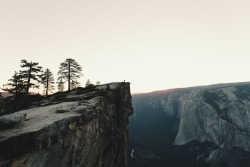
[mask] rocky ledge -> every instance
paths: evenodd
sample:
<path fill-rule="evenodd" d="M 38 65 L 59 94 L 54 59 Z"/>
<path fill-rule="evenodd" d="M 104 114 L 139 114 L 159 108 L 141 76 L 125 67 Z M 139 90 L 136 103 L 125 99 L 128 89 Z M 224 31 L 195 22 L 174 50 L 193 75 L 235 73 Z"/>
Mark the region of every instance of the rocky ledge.
<path fill-rule="evenodd" d="M 129 134 L 127 128 L 128 118 L 132 113 L 132 109 L 130 89 L 130 83 L 114 83 L 86 88 L 79 88 L 70 92 L 57 93 L 43 100 L 38 105 L 41 107 L 36 107 L 0 117 L 0 166 L 7 167 L 62 167 L 127 167 L 127 153 L 126 155 Z"/>

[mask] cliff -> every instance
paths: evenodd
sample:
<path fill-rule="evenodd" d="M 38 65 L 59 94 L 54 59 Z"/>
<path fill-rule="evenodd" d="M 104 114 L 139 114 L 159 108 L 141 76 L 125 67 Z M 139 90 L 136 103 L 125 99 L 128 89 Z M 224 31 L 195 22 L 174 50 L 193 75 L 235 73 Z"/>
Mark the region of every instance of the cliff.
<path fill-rule="evenodd" d="M 130 130 L 132 141 L 132 145 L 130 149 L 134 149 L 134 156 L 150 161 L 149 159 L 154 160 L 162 164 L 171 164 L 171 166 L 209 166 L 213 167 L 228 166 L 237 167 L 250 165 L 250 83 L 237 83 L 235 84 L 222 84 L 209 86 L 161 91 L 133 96 L 135 113 L 131 120 Z M 143 131 L 143 127 L 135 128 L 139 124 L 144 124 L 147 131 L 153 131 L 141 135 L 139 131 Z M 147 147 L 139 146 L 138 140 L 143 141 Z M 131 166 L 140 166 L 137 162 L 133 162 Z M 142 150 L 150 150 L 150 153 L 144 154 Z M 146 123 L 152 125 L 152 127 L 147 127 Z M 152 141 L 156 144 L 154 146 L 150 145 Z M 161 140 L 157 139 L 157 136 L 161 138 Z M 174 155 L 171 158 L 170 154 Z"/>
<path fill-rule="evenodd" d="M 9 167 L 93 167 L 127 167 L 127 153 L 126 155 L 129 134 L 127 128 L 128 118 L 132 113 L 131 97 L 129 83 L 112 83 L 110 84 L 86 88 L 79 88 L 68 93 L 58 93 L 40 102 L 40 107 L 36 107 L 0 117 L 0 166 Z"/>

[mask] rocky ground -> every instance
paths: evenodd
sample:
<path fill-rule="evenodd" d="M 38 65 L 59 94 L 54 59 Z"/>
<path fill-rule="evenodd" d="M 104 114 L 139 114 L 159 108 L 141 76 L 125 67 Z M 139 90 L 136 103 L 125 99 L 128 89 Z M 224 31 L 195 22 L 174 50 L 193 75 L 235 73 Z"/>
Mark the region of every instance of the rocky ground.
<path fill-rule="evenodd" d="M 13 167 L 68 167 L 80 166 L 91 167 L 107 167 L 111 166 L 116 167 L 127 167 L 127 154 L 126 154 L 129 135 L 127 130 L 128 118 L 132 113 L 131 97 L 129 83 L 112 83 L 109 84 L 86 88 L 79 88 L 70 92 L 57 93 L 39 102 L 32 105 L 30 109 L 24 110 L 0 117 L 0 166 Z"/>

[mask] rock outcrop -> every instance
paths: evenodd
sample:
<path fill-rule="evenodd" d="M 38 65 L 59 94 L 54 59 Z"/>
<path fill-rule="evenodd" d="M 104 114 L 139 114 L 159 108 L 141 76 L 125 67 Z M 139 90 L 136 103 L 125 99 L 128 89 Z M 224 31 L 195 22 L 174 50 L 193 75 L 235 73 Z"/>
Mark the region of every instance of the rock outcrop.
<path fill-rule="evenodd" d="M 127 167 L 127 154 L 126 154 L 129 135 L 127 128 L 128 118 L 132 113 L 131 97 L 129 83 L 113 83 L 109 84 L 86 88 L 79 88 L 68 93 L 58 93 L 44 100 L 39 103 L 40 107 L 36 107 L 0 117 L 0 166 L 3 167 L 91 167 Z"/>
<path fill-rule="evenodd" d="M 149 121 L 158 115 L 157 120 L 159 120 L 154 123 L 160 125 L 163 118 L 170 124 L 163 125 L 171 128 L 166 128 L 160 132 L 156 129 L 154 130 L 160 133 L 165 133 L 164 140 L 172 143 L 165 147 L 166 148 L 165 152 L 171 152 L 170 147 L 173 153 L 181 159 L 180 154 L 187 151 L 188 156 L 193 155 L 189 158 L 194 161 L 189 163 L 192 165 L 217 167 L 224 166 L 228 166 L 237 167 L 250 165 L 250 83 L 237 83 L 235 84 L 222 84 L 203 87 L 197 87 L 155 92 L 147 94 L 136 95 L 133 97 L 135 113 L 131 120 L 131 126 L 132 142 L 133 144 L 134 124 L 143 124 L 145 118 L 141 119 L 143 114 L 148 114 L 147 122 Z M 168 158 L 158 150 L 158 152 L 154 152 L 154 159 Z M 182 161 L 188 166 L 188 159 L 184 158 Z M 147 136 L 143 136 L 140 140 L 147 140 Z M 173 162 L 172 166 L 176 163 L 180 166 L 183 166 L 178 162 Z M 152 150 L 161 146 L 153 146 Z M 136 135 L 136 139 L 141 138 Z M 135 156 L 138 151 L 134 151 Z M 172 138 L 172 142 L 168 140 Z"/>
<path fill-rule="evenodd" d="M 248 90 L 240 89 L 240 87 L 228 87 L 226 88 L 211 89 L 197 90 L 193 91 L 180 97 L 180 104 L 179 108 L 178 113 L 180 120 L 179 128 L 178 133 L 175 140 L 175 144 L 182 145 L 194 140 L 202 142 L 209 141 L 213 142 L 220 146 L 220 148 L 229 150 L 235 147 L 240 148 L 245 151 L 250 152 L 250 89 Z M 237 94 L 241 91 L 246 91 L 246 97 L 243 99 Z"/>

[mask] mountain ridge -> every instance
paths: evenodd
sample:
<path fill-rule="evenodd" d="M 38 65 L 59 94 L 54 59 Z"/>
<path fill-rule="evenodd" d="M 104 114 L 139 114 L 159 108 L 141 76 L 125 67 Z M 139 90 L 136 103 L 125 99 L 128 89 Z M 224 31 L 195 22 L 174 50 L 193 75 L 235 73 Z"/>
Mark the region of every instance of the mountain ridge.
<path fill-rule="evenodd" d="M 195 166 L 204 167 L 202 166 L 219 167 L 229 166 L 238 167 L 246 167 L 250 165 L 250 82 L 242 82 L 240 83 L 233 83 L 219 84 L 180 89 L 173 89 L 166 91 L 160 91 L 137 95 L 133 95 L 134 114 L 130 119 L 130 123 L 129 127 L 132 139 L 130 149 L 135 149 L 133 153 L 137 158 L 130 159 L 131 166 L 142 166 L 147 167 L 151 162 L 158 163 L 157 166 L 171 165 L 172 167 L 181 166 Z M 171 157 L 169 152 L 178 158 Z M 143 161 L 148 162 L 144 164 L 139 164 Z"/>
<path fill-rule="evenodd" d="M 219 83 L 206 85 L 202 85 L 186 87 L 181 87 L 166 89 L 161 90 L 157 90 L 149 92 L 136 93 L 132 93 L 133 96 L 149 94 L 155 94 L 168 93 L 178 91 L 182 91 L 195 89 L 208 88 L 214 88 L 227 87 L 239 85 L 245 85 L 250 84 L 250 82 L 248 81 L 244 82 L 239 82 L 223 83 Z"/>

